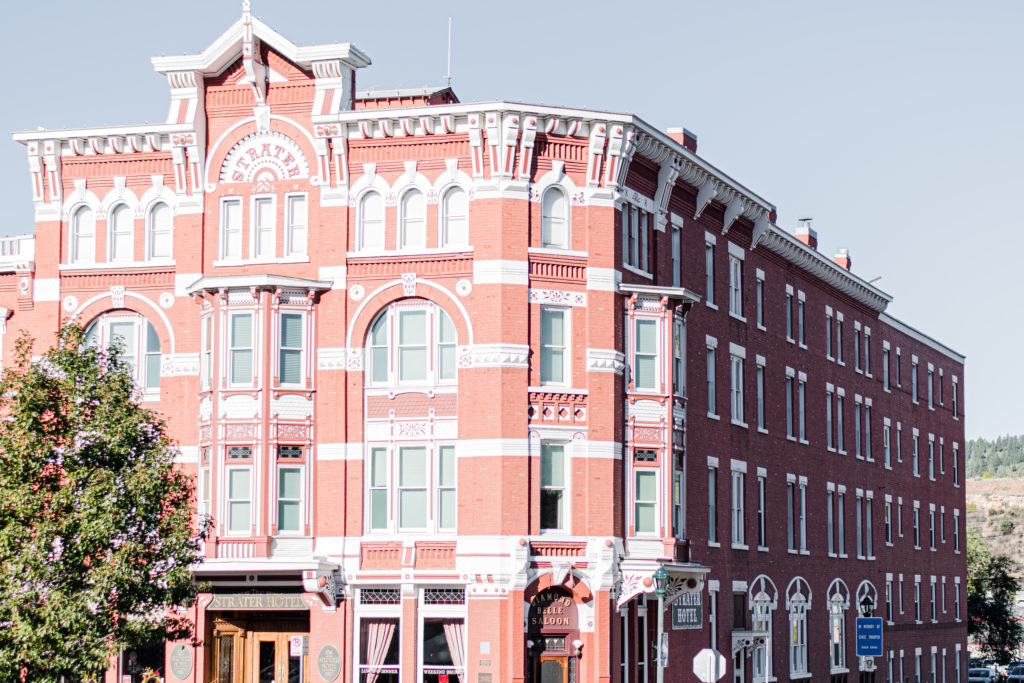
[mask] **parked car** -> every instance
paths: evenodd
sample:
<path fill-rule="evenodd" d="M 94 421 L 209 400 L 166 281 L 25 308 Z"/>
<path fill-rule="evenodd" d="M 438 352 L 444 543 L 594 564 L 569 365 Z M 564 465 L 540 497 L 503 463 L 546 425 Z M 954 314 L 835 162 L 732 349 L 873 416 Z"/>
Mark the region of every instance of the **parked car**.
<path fill-rule="evenodd" d="M 1024 665 L 1020 664 L 1012 664 L 1009 668 L 1006 679 L 1006 683 L 1024 683 Z"/>
<path fill-rule="evenodd" d="M 998 680 L 999 676 L 993 669 L 980 667 L 978 668 L 971 668 L 968 672 L 968 683 L 993 683 Z"/>

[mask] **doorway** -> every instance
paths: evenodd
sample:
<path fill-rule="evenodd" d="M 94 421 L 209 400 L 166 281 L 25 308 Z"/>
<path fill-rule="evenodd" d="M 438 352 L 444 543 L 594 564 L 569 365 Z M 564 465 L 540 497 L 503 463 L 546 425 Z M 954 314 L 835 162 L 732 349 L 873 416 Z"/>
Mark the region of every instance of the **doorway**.
<path fill-rule="evenodd" d="M 533 659 L 534 663 L 533 679 L 534 683 L 569 683 L 568 676 L 567 657 L 561 656 L 541 656 Z"/>
<path fill-rule="evenodd" d="M 212 636 L 209 640 L 206 683 L 309 683 L 308 654 L 291 654 L 291 642 L 293 637 L 304 638 L 308 644 L 308 623 L 298 623 L 287 621 L 265 621 L 243 618 L 239 619 L 221 618 L 215 619 L 212 628 Z"/>

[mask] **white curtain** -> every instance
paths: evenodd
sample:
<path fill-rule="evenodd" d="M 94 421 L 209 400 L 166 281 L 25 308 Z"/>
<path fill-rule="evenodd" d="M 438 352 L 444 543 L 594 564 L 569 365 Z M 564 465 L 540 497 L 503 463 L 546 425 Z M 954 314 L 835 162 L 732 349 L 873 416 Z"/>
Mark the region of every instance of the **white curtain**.
<path fill-rule="evenodd" d="M 396 627 L 395 622 L 383 621 L 370 622 L 368 629 L 367 660 L 366 664 L 371 667 L 367 674 L 366 683 L 374 683 L 379 675 L 379 670 L 384 664 Z"/>
<path fill-rule="evenodd" d="M 464 623 L 461 621 L 444 621 L 444 630 L 447 642 L 454 666 L 461 668 L 464 667 L 465 656 L 463 634 L 464 636 Z M 457 675 L 459 683 L 463 682 L 463 672 L 459 672 Z"/>

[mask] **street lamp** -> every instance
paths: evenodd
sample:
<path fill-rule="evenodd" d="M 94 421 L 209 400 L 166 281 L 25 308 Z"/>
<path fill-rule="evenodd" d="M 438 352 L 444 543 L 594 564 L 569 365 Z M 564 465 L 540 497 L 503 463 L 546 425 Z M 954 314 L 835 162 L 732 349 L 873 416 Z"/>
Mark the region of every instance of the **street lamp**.
<path fill-rule="evenodd" d="M 655 593 L 658 598 L 657 629 L 657 638 L 655 650 L 657 658 L 656 679 L 656 683 L 663 683 L 664 679 L 664 671 L 665 659 L 663 649 L 663 640 L 665 639 L 664 624 L 664 599 L 667 589 L 669 576 L 664 567 L 660 565 L 653 575 L 653 579 L 655 583 Z"/>
<path fill-rule="evenodd" d="M 865 594 L 859 604 L 861 616 L 866 618 L 871 616 L 873 613 L 874 603 L 869 594 Z"/>

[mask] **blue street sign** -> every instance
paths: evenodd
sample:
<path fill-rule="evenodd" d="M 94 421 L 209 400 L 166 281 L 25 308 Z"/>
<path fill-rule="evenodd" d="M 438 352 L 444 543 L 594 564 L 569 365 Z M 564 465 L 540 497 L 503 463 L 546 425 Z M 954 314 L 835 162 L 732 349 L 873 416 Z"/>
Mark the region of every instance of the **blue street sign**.
<path fill-rule="evenodd" d="M 856 622 L 856 656 L 861 657 L 883 657 L 883 621 L 881 617 L 857 617 Z"/>

